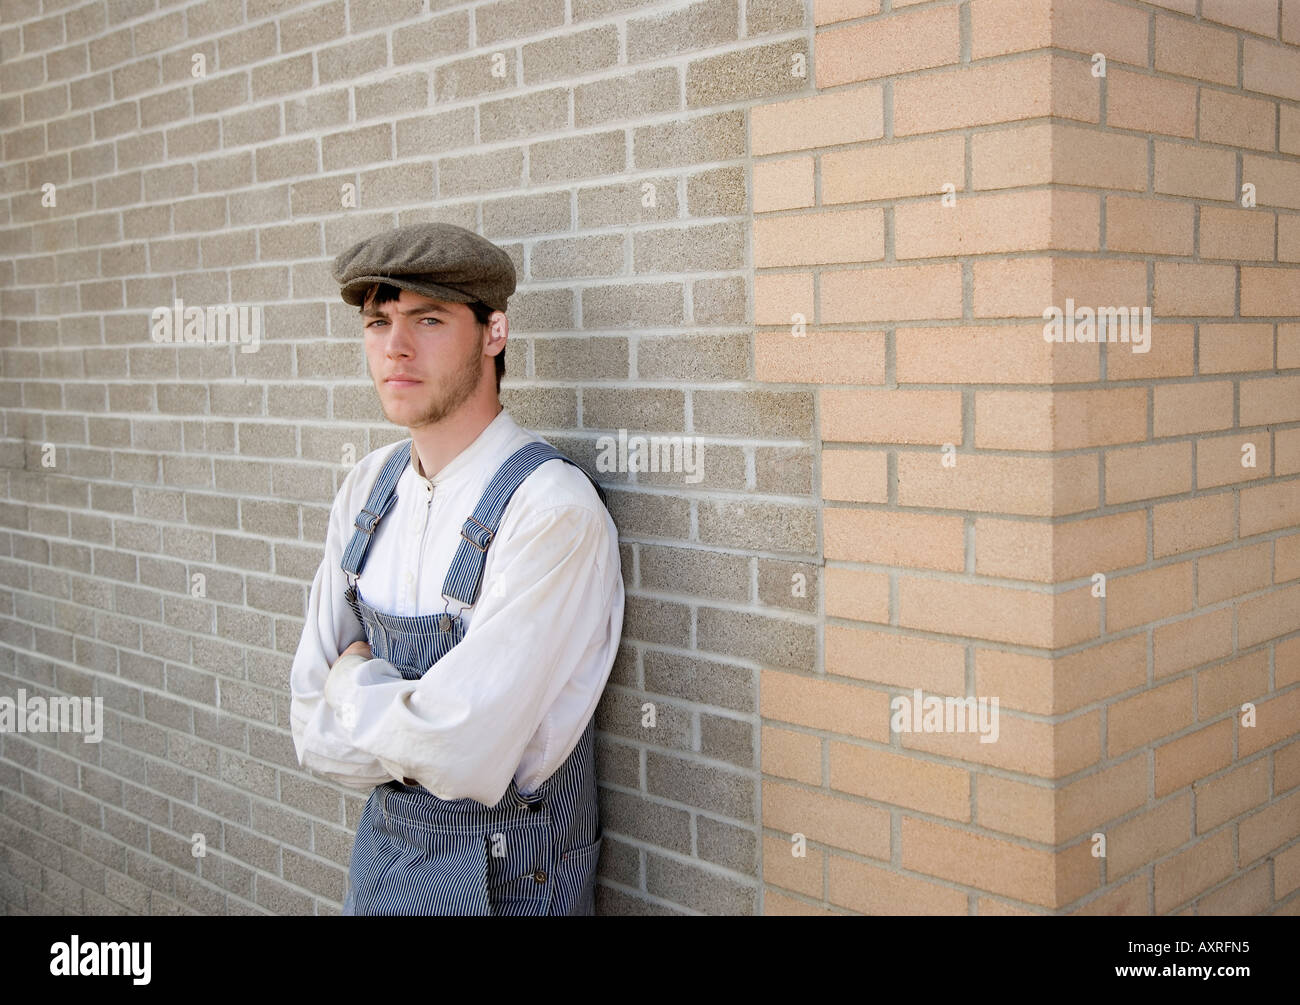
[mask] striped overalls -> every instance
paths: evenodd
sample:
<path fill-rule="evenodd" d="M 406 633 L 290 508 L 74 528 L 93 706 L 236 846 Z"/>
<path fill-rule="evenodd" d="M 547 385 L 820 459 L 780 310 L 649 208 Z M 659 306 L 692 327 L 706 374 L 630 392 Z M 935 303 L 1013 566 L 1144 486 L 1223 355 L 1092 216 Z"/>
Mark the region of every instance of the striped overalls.
<path fill-rule="evenodd" d="M 351 856 L 344 915 L 550 915 L 593 914 L 595 874 L 603 837 L 597 809 L 593 714 L 573 752 L 532 794 L 521 793 L 513 777 L 503 798 L 492 807 L 470 798 L 443 800 L 422 786 L 392 781 L 375 787 L 364 807 Z M 374 657 L 390 661 L 408 681 L 418 679 L 463 638 L 465 630 L 459 616 L 445 613 L 401 617 L 377 611 L 360 598 L 356 586 L 375 527 L 396 501 L 395 486 L 411 457 L 409 440 L 386 461 L 359 516 L 341 564 L 350 581 L 346 598 L 362 624 Z M 529 442 L 510 456 L 493 476 L 462 531 L 459 545 L 443 585 L 443 594 L 470 606 L 477 600 L 489 545 L 512 494 L 540 463 L 557 458 L 574 463 L 546 442 Z"/>

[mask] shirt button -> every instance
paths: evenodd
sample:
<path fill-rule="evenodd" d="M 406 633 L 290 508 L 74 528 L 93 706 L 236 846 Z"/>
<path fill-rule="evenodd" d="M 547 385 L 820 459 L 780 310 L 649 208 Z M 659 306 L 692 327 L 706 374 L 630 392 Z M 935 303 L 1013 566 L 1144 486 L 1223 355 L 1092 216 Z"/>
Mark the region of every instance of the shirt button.
<path fill-rule="evenodd" d="M 546 882 L 546 872 L 539 870 L 533 873 L 533 877 L 536 882 L 540 884 Z"/>
<path fill-rule="evenodd" d="M 408 584 L 414 582 L 414 575 L 412 571 L 408 570 L 405 574 L 405 580 Z"/>

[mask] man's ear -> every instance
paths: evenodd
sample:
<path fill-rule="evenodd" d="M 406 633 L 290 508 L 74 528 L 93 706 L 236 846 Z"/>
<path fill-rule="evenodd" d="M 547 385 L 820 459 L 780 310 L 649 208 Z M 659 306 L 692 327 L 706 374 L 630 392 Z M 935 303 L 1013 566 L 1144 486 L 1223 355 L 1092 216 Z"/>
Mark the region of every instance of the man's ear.
<path fill-rule="evenodd" d="M 494 311 L 489 317 L 486 327 L 484 344 L 486 354 L 494 356 L 503 351 L 508 337 L 508 319 L 504 312 Z"/>

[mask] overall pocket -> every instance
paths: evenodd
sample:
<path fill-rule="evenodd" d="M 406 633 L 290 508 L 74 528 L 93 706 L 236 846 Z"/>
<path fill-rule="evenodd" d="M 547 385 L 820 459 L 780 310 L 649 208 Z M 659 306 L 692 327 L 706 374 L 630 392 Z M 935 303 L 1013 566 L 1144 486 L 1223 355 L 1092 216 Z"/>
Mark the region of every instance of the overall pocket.
<path fill-rule="evenodd" d="M 544 915 L 555 890 L 556 877 L 551 875 L 554 847 L 547 814 L 537 811 L 528 813 L 522 819 L 492 828 L 486 836 L 488 894 L 494 915 Z"/>

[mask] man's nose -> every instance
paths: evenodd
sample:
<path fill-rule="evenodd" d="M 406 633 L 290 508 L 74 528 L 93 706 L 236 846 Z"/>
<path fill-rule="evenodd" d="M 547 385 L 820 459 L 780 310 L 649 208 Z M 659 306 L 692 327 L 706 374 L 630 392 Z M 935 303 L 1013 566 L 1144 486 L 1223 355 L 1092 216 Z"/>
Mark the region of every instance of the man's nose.
<path fill-rule="evenodd" d="M 406 323 L 400 320 L 392 324 L 386 346 L 386 355 L 390 357 L 399 356 L 408 356 L 412 354 L 414 343 L 414 333 Z"/>

